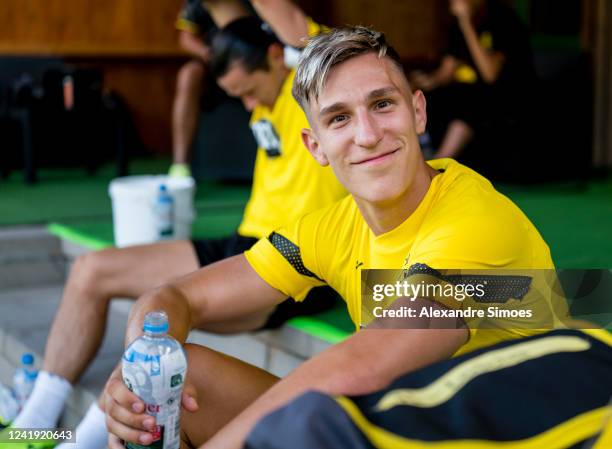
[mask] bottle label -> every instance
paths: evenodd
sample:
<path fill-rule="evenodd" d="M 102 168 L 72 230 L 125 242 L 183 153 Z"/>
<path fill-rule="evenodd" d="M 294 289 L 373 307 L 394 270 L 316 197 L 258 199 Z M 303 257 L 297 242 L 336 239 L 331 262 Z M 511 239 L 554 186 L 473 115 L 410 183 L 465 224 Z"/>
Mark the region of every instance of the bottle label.
<path fill-rule="evenodd" d="M 128 388 L 146 403 L 145 412 L 150 415 L 155 417 L 158 427 L 153 433 L 154 441 L 150 446 L 144 446 L 132 443 L 126 443 L 126 448 L 131 449 L 151 448 L 168 449 L 180 449 L 180 425 L 181 395 L 186 372 L 186 360 L 182 350 L 175 351 L 161 356 L 157 354 L 147 354 L 146 345 L 137 340 L 133 345 L 128 348 L 124 356 L 122 369 L 123 379 Z"/>
<path fill-rule="evenodd" d="M 161 239 L 173 237 L 174 232 L 174 209 L 172 200 L 166 201 L 162 201 L 158 200 L 154 207 L 155 225 L 158 235 Z"/>

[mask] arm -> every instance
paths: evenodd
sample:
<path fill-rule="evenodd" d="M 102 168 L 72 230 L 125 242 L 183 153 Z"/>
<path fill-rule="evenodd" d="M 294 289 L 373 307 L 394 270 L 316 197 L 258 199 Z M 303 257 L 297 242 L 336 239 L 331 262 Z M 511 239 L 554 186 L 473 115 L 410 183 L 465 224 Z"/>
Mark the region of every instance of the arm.
<path fill-rule="evenodd" d="M 164 310 L 168 315 L 170 332 L 179 342 L 184 342 L 191 329 L 200 328 L 204 329 L 209 325 L 241 318 L 258 311 L 273 307 L 286 298 L 284 294 L 273 288 L 261 279 L 248 263 L 243 255 L 237 255 L 207 266 L 193 273 L 150 292 L 141 297 L 133 306 L 129 317 L 126 335 L 127 344 L 142 334 L 142 324 L 146 313 L 155 310 Z"/>
<path fill-rule="evenodd" d="M 249 432 L 260 418 L 308 390 L 317 390 L 332 395 L 351 395 L 369 393 L 385 386 L 399 375 L 423 367 L 432 363 L 450 357 L 467 339 L 467 329 L 422 329 L 386 330 L 364 330 L 307 361 L 265 393 L 248 408 L 213 437 L 200 449 L 233 448 L 240 448 Z"/>
<path fill-rule="evenodd" d="M 303 39 L 308 37 L 308 29 L 306 16 L 302 10 L 290 0 L 250 0 L 253 6 L 261 18 L 269 24 L 277 35 L 285 44 L 300 48 L 305 46 Z"/>
<path fill-rule="evenodd" d="M 231 22 L 240 18 L 251 15 L 251 13 L 244 4 L 242 0 L 204 0 L 203 4 L 215 24 L 219 28 L 223 28 Z"/>
<path fill-rule="evenodd" d="M 469 6 L 466 0 L 451 0 L 451 11 L 457 18 L 460 27 L 471 55 L 482 78 L 486 83 L 491 84 L 496 82 L 503 67 L 505 61 L 505 57 L 503 53 L 496 51 L 487 51 L 480 43 L 476 31 L 471 20 Z"/>
<path fill-rule="evenodd" d="M 458 65 L 457 59 L 450 55 L 445 55 L 439 67 L 435 70 L 428 74 L 418 71 L 411 73 L 411 83 L 413 84 L 413 88 L 420 89 L 426 91 L 430 91 L 438 87 L 446 85 L 451 83 L 453 79 L 454 73 Z"/>
<path fill-rule="evenodd" d="M 163 310 L 167 313 L 169 322 L 169 333 L 181 343 L 185 342 L 190 330 L 194 328 L 204 328 L 209 324 L 239 318 L 259 310 L 271 307 L 285 299 L 286 295 L 271 287 L 261 279 L 248 263 L 243 255 L 238 255 L 207 266 L 191 274 L 152 291 L 139 298 L 132 308 L 129 316 L 125 340 L 127 345 L 142 334 L 142 324 L 146 313 L 155 310 Z M 112 374 L 104 389 L 102 400 L 107 426 L 111 434 L 111 447 L 122 447 L 117 437 L 130 441 L 139 441 L 143 429 L 151 429 L 153 422 L 150 416 L 144 414 L 144 405 L 140 399 L 126 388 L 122 381 L 120 366 Z M 182 400 L 183 408 L 194 413 L 198 408 L 194 389 L 192 385 L 185 385 Z M 140 442 L 144 444 L 150 444 L 150 436 L 144 436 L 149 439 Z"/>
<path fill-rule="evenodd" d="M 196 57 L 206 62 L 207 62 L 210 56 L 210 50 L 208 46 L 204 44 L 199 36 L 190 32 L 181 30 L 179 33 L 179 46 L 191 55 Z"/>

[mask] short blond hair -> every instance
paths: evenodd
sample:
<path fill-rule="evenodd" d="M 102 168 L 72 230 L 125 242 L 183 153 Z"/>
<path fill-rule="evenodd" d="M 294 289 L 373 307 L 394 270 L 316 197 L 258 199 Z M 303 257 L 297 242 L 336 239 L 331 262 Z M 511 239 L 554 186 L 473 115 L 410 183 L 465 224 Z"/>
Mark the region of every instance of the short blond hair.
<path fill-rule="evenodd" d="M 311 38 L 300 57 L 293 85 L 292 94 L 301 107 L 306 111 L 311 99 L 317 100 L 333 67 L 353 57 L 372 52 L 377 54 L 379 58 L 387 56 L 403 71 L 399 56 L 393 47 L 387 44 L 384 33 L 362 26 L 352 26 L 333 29 Z"/>

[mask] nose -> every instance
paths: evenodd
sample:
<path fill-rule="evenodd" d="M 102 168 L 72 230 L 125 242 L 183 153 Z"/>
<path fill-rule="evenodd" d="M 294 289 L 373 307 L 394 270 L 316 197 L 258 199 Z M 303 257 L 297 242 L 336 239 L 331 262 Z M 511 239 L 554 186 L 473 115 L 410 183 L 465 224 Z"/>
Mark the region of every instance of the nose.
<path fill-rule="evenodd" d="M 373 148 L 379 143 L 382 138 L 382 131 L 375 120 L 368 111 L 357 114 L 356 121 L 356 127 L 354 141 L 356 145 L 366 148 Z"/>
<path fill-rule="evenodd" d="M 241 99 L 245 108 L 248 112 L 252 112 L 255 107 L 259 104 L 257 99 L 253 97 L 249 96 L 245 96 L 241 98 Z"/>

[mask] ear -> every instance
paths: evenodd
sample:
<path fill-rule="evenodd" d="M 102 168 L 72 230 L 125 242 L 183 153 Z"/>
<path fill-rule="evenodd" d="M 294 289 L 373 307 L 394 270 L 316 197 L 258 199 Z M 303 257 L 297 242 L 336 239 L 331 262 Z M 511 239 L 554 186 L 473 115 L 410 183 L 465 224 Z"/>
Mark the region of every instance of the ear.
<path fill-rule="evenodd" d="M 279 65 L 284 65 L 284 48 L 280 44 L 274 43 L 268 47 L 267 53 L 268 61 L 271 67 L 275 67 Z"/>
<path fill-rule="evenodd" d="M 322 166 L 326 166 L 329 165 L 329 162 L 322 150 L 315 133 L 310 129 L 305 128 L 301 130 L 301 134 L 302 140 L 305 146 L 318 163 Z"/>
<path fill-rule="evenodd" d="M 426 100 L 424 95 L 421 90 L 416 90 L 412 95 L 412 102 L 415 115 L 415 126 L 417 134 L 421 134 L 425 132 L 427 121 L 426 104 Z"/>

